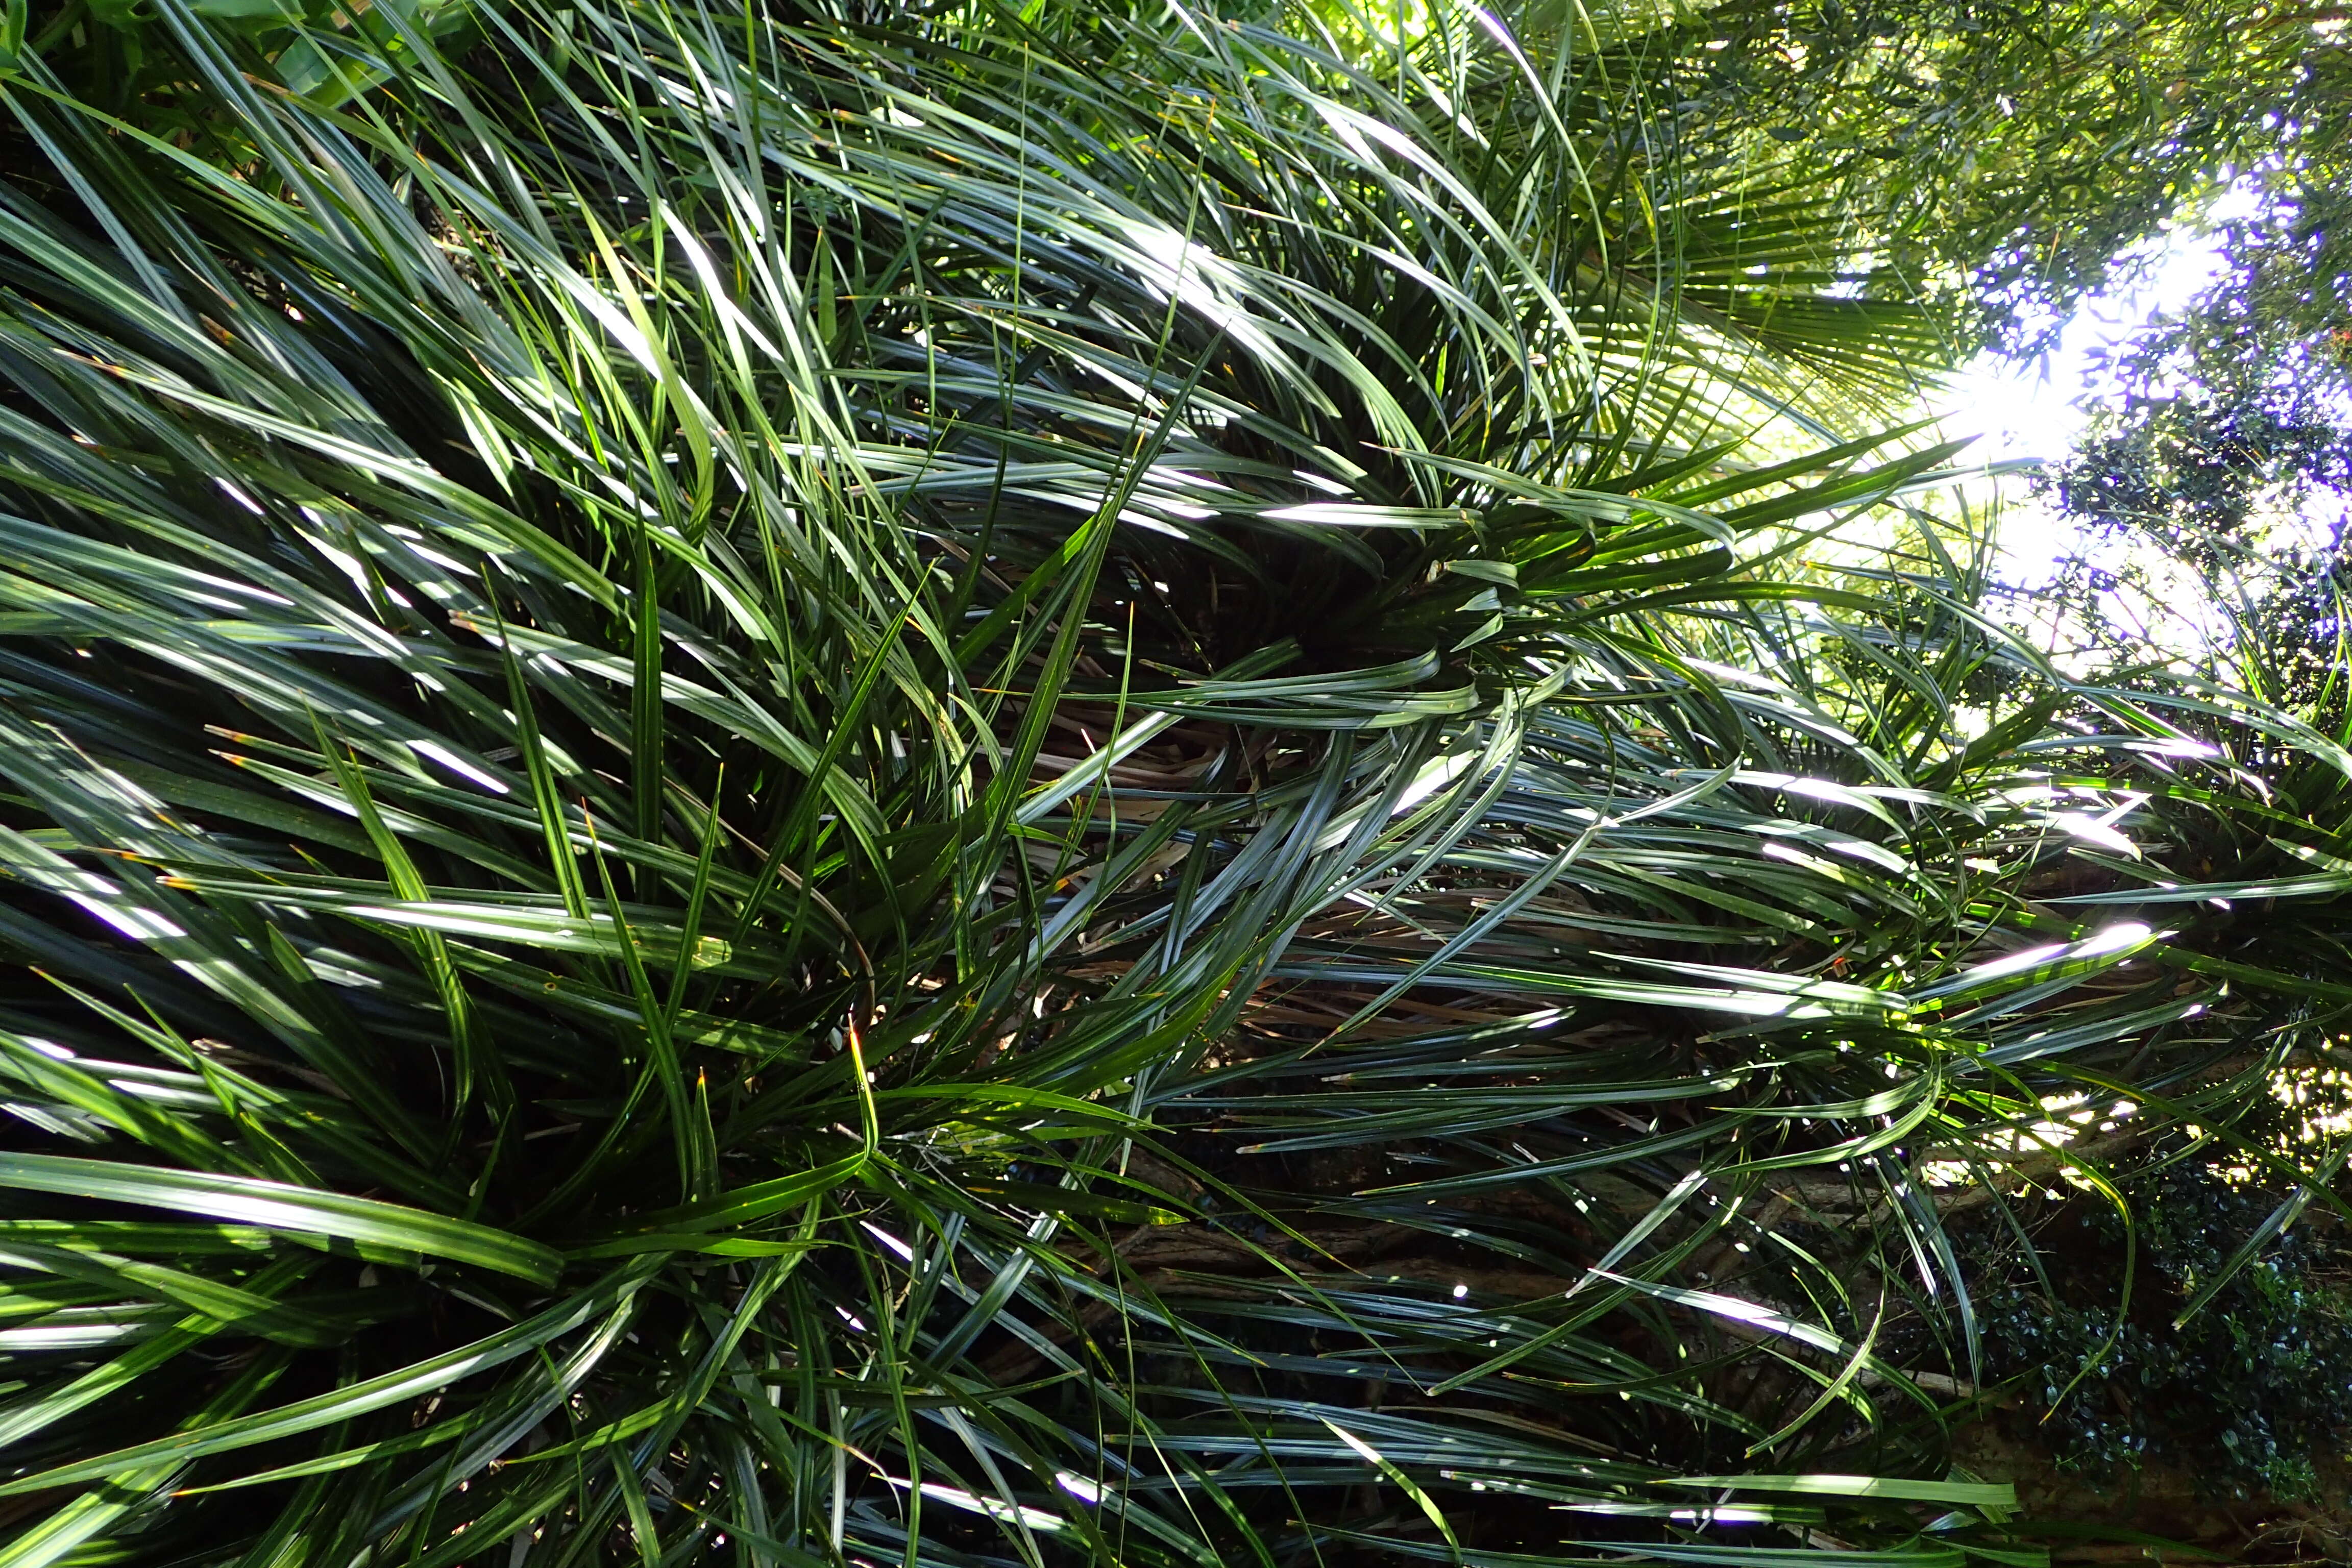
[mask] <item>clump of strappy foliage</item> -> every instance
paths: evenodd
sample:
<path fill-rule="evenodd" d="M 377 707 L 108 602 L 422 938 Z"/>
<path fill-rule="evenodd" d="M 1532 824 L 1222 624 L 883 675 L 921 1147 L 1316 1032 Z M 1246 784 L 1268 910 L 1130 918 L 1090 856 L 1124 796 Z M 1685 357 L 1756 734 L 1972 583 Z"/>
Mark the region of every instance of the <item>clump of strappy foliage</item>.
<path fill-rule="evenodd" d="M 158 136 L 30 43 L 0 76 L 18 148 L 0 205 L 0 1062 L 16 1130 L 0 1153 L 1 1489 L 17 1562 L 457 1563 L 1372 1563 L 1643 1542 L 1679 1555 L 2000 1542 L 2007 1489 L 1948 1479 L 1939 1403 L 1877 1352 L 1841 1269 L 1754 1220 L 1791 1176 L 1846 1193 L 1857 1248 L 1955 1273 L 1916 1160 L 2002 1154 L 2050 1092 L 2137 1073 L 2189 1086 L 2289 974 L 2261 947 L 2210 961 L 2202 910 L 2252 876 L 2304 912 L 2284 952 L 2320 963 L 2343 878 L 2296 858 L 2329 839 L 2341 753 L 2252 702 L 2073 685 L 1975 614 L 1981 545 L 1900 510 L 1949 455 L 1869 416 L 1934 357 L 1917 310 L 1833 290 L 1839 226 L 1733 164 L 1669 165 L 1639 37 L 1601 49 L 1555 6 L 1446 7 L 1402 42 L 1306 5 L 1245 22 L 1177 6 L 963 7 L 861 18 L 674 5 L 486 5 L 447 34 L 390 5 L 352 26 L 263 28 L 157 0 L 141 68 L 191 123 Z M 1864 515 L 1892 550 L 1841 575 L 1810 542 Z M 2216 1119 L 2228 1087 L 2179 1089 L 2167 1114 Z"/>

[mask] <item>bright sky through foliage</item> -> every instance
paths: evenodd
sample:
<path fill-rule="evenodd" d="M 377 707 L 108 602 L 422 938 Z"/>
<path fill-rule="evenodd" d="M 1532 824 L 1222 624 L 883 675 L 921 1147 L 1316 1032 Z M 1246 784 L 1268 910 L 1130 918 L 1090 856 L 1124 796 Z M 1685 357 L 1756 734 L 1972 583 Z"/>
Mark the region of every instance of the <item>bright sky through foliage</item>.
<path fill-rule="evenodd" d="M 2021 459 L 2062 460 L 2087 422 L 2084 403 L 2103 365 L 2161 313 L 2179 310 L 2221 274 L 2223 239 L 2217 226 L 2252 213 L 2256 198 L 2242 182 L 2218 198 L 2198 225 L 2184 225 L 2147 246 L 2119 267 L 2122 287 L 2084 300 L 2068 321 L 2051 353 L 2020 360 L 1988 352 L 1963 370 L 1943 397 L 1947 426 L 1953 436 L 1979 434 L 1969 456 L 1985 463 Z M 2005 576 L 2021 587 L 2047 582 L 2076 541 L 2074 527 L 2020 482 L 2010 485 L 2000 528 Z"/>

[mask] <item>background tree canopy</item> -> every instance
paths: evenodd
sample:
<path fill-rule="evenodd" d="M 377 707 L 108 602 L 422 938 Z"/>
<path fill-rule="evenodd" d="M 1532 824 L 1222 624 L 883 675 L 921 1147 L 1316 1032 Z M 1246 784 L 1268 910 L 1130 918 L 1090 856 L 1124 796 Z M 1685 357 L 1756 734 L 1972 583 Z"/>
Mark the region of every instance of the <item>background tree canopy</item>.
<path fill-rule="evenodd" d="M 2130 1532 L 2033 1515 L 1956 1454 L 1955 1435 L 2018 1387 L 2059 1405 L 2104 1395 L 2134 1313 L 2231 1305 L 2286 1226 L 2343 1211 L 2334 1147 L 2280 1131 L 2273 1087 L 2335 1052 L 2347 1001 L 2343 708 L 2239 679 L 2227 657 L 2065 667 L 1990 614 L 1990 540 L 1936 504 L 1957 455 L 1898 411 L 1990 321 L 2070 289 L 2225 155 L 2226 93 L 2323 72 L 2202 11 L 2161 11 L 2135 46 L 2087 14 L 2054 36 L 2073 61 L 1971 164 L 1932 115 L 2032 81 L 2030 52 L 1970 13 L 1570 7 L 539 5 L 27 5 L 0 27 L 0 1063 L 13 1129 L 0 1152 L 0 1563 L 2028 1563 Z M 2235 1161 L 2263 1216 L 2184 1289 L 2146 1289 L 2128 1193 L 2182 1153 Z M 2037 1299 L 2104 1316 L 2069 1369 L 1988 1342 L 1987 1302 L 2041 1268 L 2054 1192 L 2113 1210 L 2118 1271 Z M 2056 137 L 2083 91 L 2141 110 L 2128 160 Z M 2083 205 L 2061 163 L 2130 168 Z M 2024 258 L 2063 220 L 2063 268 Z"/>
<path fill-rule="evenodd" d="M 2249 312 L 2274 331 L 2339 322 L 2348 258 L 2335 237 L 2352 121 L 2352 71 L 2339 12 L 2323 6 L 2149 0 L 2130 4 L 2009 5 L 1953 0 L 1732 0 L 1680 13 L 1688 107 L 1711 149 L 1747 162 L 1777 158 L 1835 206 L 1874 289 L 1936 298 L 1958 340 L 2032 348 L 2143 239 L 2184 218 L 2234 176 L 2252 180 L 2297 213 L 2287 237 L 2236 247 L 2239 261 L 2265 272 L 2268 295 Z"/>

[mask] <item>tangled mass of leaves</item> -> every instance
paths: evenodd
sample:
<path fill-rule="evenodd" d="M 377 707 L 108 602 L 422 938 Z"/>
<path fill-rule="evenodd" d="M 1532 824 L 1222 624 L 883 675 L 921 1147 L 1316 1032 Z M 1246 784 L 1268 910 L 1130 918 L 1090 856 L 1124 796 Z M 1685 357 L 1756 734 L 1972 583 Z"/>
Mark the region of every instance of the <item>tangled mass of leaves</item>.
<path fill-rule="evenodd" d="M 2111 1286 L 2126 1238 L 2115 1209 L 2092 1204 L 2054 1223 L 2049 1250 L 2073 1254 L 2063 1280 L 2025 1280 L 1990 1295 L 1981 1308 L 1989 1371 L 2004 1383 L 2019 1376 L 2025 1405 L 2053 1411 L 2058 1459 L 2116 1488 L 2150 1462 L 2183 1468 L 2219 1497 L 2305 1502 L 2325 1497 L 2321 1463 L 2336 1461 L 2352 1421 L 2345 1374 L 2352 1366 L 2352 1305 L 2340 1277 L 2340 1249 L 2292 1229 L 2245 1267 L 2227 1268 L 2239 1244 L 2258 1233 L 2282 1195 L 2230 1183 L 2205 1163 L 2177 1164 L 2134 1194 L 2142 1282 L 2131 1317 L 2119 1324 Z M 2226 1281 L 2191 1314 L 2179 1311 L 2214 1280 Z"/>
<path fill-rule="evenodd" d="M 2052 1538 L 1951 1448 L 1989 1379 L 2066 1363 L 2102 1304 L 2086 1283 L 1980 1311 L 1972 1216 L 2011 1215 L 2019 1183 L 2139 1159 L 2175 1132 L 2249 1160 L 2240 1126 L 2280 1068 L 2331 1049 L 2346 1005 L 2347 739 L 2303 703 L 2192 669 L 2063 668 L 1988 614 L 1990 541 L 1941 497 L 1956 454 L 1893 411 L 1950 347 L 1937 303 L 1866 268 L 1790 142 L 1686 94 L 1715 39 L 1677 10 L 1427 6 L 1391 22 L 1337 5 L 714 9 L 672 5 L 154 5 L 5 9 L 0 110 L 0 1563 L 46 1564 L 1142 1563 L 2040 1562 Z M 2214 1326 L 2326 1339 L 2258 1247 L 2214 1263 L 2168 1241 Z M 2338 1418 L 2268 1384 L 2271 1432 L 2230 1425 L 2265 1485 Z M 2138 1111 L 2125 1143 L 2070 1146 L 2047 1125 L 2054 1100 Z M 2274 1155 L 2263 1240 L 2332 1191 Z M 2159 1375 L 2221 1385 L 2190 1341 Z"/>

